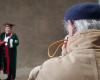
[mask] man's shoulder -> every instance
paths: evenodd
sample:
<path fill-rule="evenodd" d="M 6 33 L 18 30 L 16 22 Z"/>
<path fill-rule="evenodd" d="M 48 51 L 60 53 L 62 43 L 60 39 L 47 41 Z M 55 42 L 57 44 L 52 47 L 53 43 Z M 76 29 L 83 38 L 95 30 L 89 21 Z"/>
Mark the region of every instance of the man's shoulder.
<path fill-rule="evenodd" d="M 13 36 L 17 36 L 17 34 L 16 33 L 12 33 Z"/>
<path fill-rule="evenodd" d="M 17 34 L 16 33 L 12 33 L 12 38 L 18 38 Z"/>

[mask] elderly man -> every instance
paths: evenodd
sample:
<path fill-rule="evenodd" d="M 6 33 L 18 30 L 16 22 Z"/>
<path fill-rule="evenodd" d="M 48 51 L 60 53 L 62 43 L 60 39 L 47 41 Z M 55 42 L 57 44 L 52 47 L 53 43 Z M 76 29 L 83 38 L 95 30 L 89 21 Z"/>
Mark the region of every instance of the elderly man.
<path fill-rule="evenodd" d="M 66 31 L 67 29 L 68 34 L 65 38 L 65 39 L 64 43 L 62 47 L 62 54 L 63 56 L 50 59 L 44 62 L 42 65 L 37 67 L 32 70 L 29 76 L 29 80 L 100 80 L 100 5 L 95 3 L 81 3 L 83 4 L 78 4 L 73 6 L 66 11 L 64 16 L 65 26 Z"/>

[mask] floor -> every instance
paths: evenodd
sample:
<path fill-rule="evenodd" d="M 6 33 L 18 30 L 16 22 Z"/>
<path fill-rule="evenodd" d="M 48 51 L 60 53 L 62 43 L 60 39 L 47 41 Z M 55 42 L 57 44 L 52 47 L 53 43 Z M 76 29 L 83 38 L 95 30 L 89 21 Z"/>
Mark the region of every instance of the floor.
<path fill-rule="evenodd" d="M 33 68 L 19 68 L 21 69 L 17 69 L 16 76 L 16 80 L 28 80 L 28 78 L 29 74 L 32 69 Z"/>

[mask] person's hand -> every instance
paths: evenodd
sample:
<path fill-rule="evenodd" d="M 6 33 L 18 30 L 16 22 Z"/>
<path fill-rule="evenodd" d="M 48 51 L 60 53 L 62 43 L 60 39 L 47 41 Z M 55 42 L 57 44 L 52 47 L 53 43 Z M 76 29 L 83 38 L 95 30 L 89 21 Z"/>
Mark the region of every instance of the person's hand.
<path fill-rule="evenodd" d="M 0 45 L 6 44 L 5 43 L 5 42 L 1 40 L 0 41 Z"/>
<path fill-rule="evenodd" d="M 18 43 L 18 40 L 15 40 L 15 43 Z"/>

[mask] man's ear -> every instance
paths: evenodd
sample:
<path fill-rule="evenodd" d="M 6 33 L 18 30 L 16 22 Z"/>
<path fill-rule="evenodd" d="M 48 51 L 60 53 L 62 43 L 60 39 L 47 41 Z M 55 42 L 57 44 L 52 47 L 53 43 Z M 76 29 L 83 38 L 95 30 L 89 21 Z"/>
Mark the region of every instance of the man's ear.
<path fill-rule="evenodd" d="M 71 35 L 75 34 L 76 31 L 74 30 L 75 28 L 74 21 L 68 20 L 68 31 L 70 36 L 73 36 Z"/>

